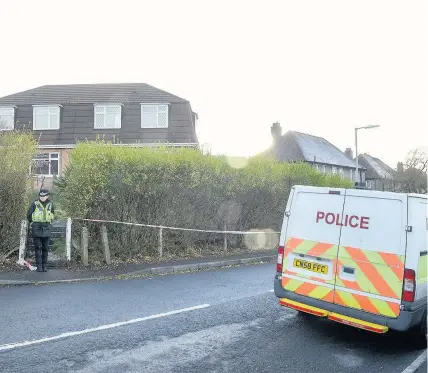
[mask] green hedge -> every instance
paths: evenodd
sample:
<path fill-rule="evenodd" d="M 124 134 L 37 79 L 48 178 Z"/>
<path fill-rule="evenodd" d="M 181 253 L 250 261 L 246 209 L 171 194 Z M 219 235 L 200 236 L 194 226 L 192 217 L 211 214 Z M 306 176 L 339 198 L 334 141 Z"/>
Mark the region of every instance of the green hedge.
<path fill-rule="evenodd" d="M 280 228 L 286 202 L 291 186 L 296 184 L 351 187 L 352 183 L 341 179 L 337 176 L 323 175 L 307 164 L 287 164 L 261 159 L 251 159 L 245 167 L 233 167 L 234 161 L 222 156 L 205 155 L 194 149 L 148 148 L 133 148 L 113 146 L 102 142 L 80 143 L 70 156 L 70 164 L 64 176 L 57 182 L 62 206 L 71 217 L 78 218 L 91 218 L 190 228 L 217 230 L 226 227 L 230 230 L 271 229 L 276 230 Z M 137 254 L 152 255 L 157 246 L 157 231 L 153 229 L 129 227 L 109 224 L 108 229 L 112 255 L 132 257 Z M 166 230 L 164 241 L 167 251 L 176 254 L 190 248 L 201 250 L 220 247 L 223 237 L 217 234 L 193 233 Z M 230 236 L 229 246 L 241 247 L 246 244 L 239 237 Z M 94 225 L 89 225 L 93 236 L 91 249 L 96 250 L 98 230 Z M 75 228 L 80 225 L 73 223 Z"/>
<path fill-rule="evenodd" d="M 36 142 L 31 134 L 12 131 L 0 132 L 0 261 L 8 253 L 19 245 L 19 238 L 21 221 L 26 218 L 26 211 L 28 207 L 28 198 L 31 188 L 31 177 L 29 174 L 29 168 L 36 151 Z"/>

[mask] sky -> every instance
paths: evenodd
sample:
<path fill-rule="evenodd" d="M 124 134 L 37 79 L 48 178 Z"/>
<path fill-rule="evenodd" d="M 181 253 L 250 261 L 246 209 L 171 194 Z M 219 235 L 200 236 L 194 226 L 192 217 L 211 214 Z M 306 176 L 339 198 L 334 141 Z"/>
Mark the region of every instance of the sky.
<path fill-rule="evenodd" d="M 273 122 L 279 121 L 284 131 L 293 130 L 323 137 L 341 149 L 354 146 L 354 127 L 378 123 L 380 128 L 358 131 L 359 152 L 366 152 L 383 160 L 393 167 L 404 158 L 410 149 L 427 146 L 428 140 L 426 103 L 427 63 L 427 3 L 422 0 L 349 0 L 211 1 L 127 1 L 0 0 L 1 39 L 0 96 L 48 84 L 144 82 L 189 100 L 193 109 L 199 116 L 197 132 L 201 145 L 217 154 L 250 156 L 265 150 L 271 143 L 270 127 Z"/>

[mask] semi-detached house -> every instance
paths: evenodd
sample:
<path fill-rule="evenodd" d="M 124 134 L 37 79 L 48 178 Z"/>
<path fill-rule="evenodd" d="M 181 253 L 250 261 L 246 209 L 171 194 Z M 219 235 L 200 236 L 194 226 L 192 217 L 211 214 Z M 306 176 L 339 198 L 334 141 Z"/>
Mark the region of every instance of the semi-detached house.
<path fill-rule="evenodd" d="M 193 112 L 189 101 L 144 83 L 126 83 L 119 84 L 46 85 L 0 98 L 0 131 L 14 130 L 32 130 L 38 142 L 39 152 L 35 160 L 32 172 L 35 176 L 35 187 L 40 183 L 41 178 L 45 179 L 44 183 L 49 186 L 53 178 L 61 174 L 67 166 L 70 152 L 79 141 L 102 138 L 119 146 L 157 146 L 162 145 L 186 147 L 199 147 L 196 131 L 197 114 Z"/>
<path fill-rule="evenodd" d="M 282 135 L 282 129 L 280 124 L 277 122 L 271 126 L 271 131 L 273 142 L 271 146 L 264 152 L 260 155 L 275 159 L 281 162 L 304 162 L 310 164 L 320 172 L 327 174 L 335 174 L 345 179 L 355 181 L 355 162 L 352 158 L 349 147 L 345 152 L 343 152 L 324 138 L 308 134 L 295 131 L 289 131 Z M 365 182 L 366 167 L 360 165 L 358 179 L 361 183 Z"/>

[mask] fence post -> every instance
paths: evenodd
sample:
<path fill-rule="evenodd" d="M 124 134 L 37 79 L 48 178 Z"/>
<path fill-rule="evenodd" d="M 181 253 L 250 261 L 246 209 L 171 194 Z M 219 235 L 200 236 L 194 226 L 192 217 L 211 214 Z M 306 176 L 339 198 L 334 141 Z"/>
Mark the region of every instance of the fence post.
<path fill-rule="evenodd" d="M 82 230 L 81 246 L 82 248 L 82 261 L 84 266 L 88 266 L 88 242 L 89 238 L 88 229 L 87 227 L 83 227 Z"/>
<path fill-rule="evenodd" d="M 228 246 L 227 239 L 227 235 L 228 234 L 224 233 L 224 240 L 223 247 L 224 251 L 227 251 Z M 225 222 L 224 227 L 224 231 L 227 231 L 227 226 Z"/>
<path fill-rule="evenodd" d="M 105 224 L 102 224 L 101 227 L 101 233 L 103 246 L 104 256 L 106 264 L 110 265 L 111 263 L 109 246 L 108 239 L 108 234 L 107 229 Z"/>
<path fill-rule="evenodd" d="M 71 233 L 72 219 L 70 218 L 67 219 L 66 232 L 66 257 L 67 261 L 70 261 L 71 259 Z"/>
<path fill-rule="evenodd" d="M 28 230 L 27 229 L 28 225 L 27 220 L 22 220 L 21 223 L 20 239 L 19 254 L 18 259 L 18 263 L 22 263 L 24 261 L 25 255 L 26 244 L 27 238 L 27 234 Z"/>
<path fill-rule="evenodd" d="M 161 226 L 159 229 L 159 237 L 158 248 L 158 252 L 159 258 L 162 258 L 163 254 L 163 229 Z"/>

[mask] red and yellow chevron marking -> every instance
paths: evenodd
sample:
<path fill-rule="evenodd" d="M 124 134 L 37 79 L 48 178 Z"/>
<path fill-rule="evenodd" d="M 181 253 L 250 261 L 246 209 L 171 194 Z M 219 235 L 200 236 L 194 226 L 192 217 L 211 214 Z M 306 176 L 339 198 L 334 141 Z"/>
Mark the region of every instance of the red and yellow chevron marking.
<path fill-rule="evenodd" d="M 335 264 L 337 256 L 337 245 L 330 244 L 326 243 L 322 243 L 314 241 L 295 238 L 289 238 L 285 244 L 284 253 L 284 262 L 286 262 L 287 258 L 290 253 L 298 254 L 302 254 L 311 256 L 324 258 L 333 261 L 333 271 L 337 270 Z M 331 280 L 327 280 L 322 278 L 317 277 L 316 274 L 310 276 L 301 274 L 288 269 L 284 265 L 284 273 L 297 276 L 332 285 L 335 283 L 334 278 L 335 273 L 334 272 Z"/>
<path fill-rule="evenodd" d="M 315 274 L 311 276 L 304 275 L 285 269 L 284 274 L 299 276 L 300 280 L 283 277 L 282 283 L 285 289 L 299 294 L 376 314 L 392 317 L 397 317 L 400 312 L 399 304 L 364 295 L 351 293 L 345 290 L 348 289 L 394 299 L 401 300 L 404 271 L 404 256 L 367 250 L 345 246 L 338 246 L 334 244 L 323 243 L 295 238 L 291 238 L 286 241 L 284 259 L 291 253 L 320 257 L 333 261 L 334 267 L 333 280 L 318 279 Z M 355 281 L 348 281 L 340 278 L 340 271 L 342 266 L 350 267 L 355 269 Z M 343 288 L 334 290 L 321 284 L 333 285 Z M 320 285 L 305 282 L 306 279 L 317 281 Z"/>
<path fill-rule="evenodd" d="M 395 299 L 401 299 L 404 273 L 404 256 L 402 256 L 386 253 L 381 253 L 373 251 L 340 246 L 338 256 L 339 259 L 338 266 L 347 266 L 355 269 L 356 281 L 352 284 L 347 284 L 347 287 L 365 292 Z M 338 274 L 341 268 L 337 268 Z"/>
<path fill-rule="evenodd" d="M 323 257 L 333 259 L 337 257 L 338 244 L 321 243 L 316 241 L 307 240 L 296 238 L 289 238 L 286 243 L 284 249 L 284 258 L 292 252 L 298 254 L 303 254 L 312 256 Z"/>
<path fill-rule="evenodd" d="M 356 309 L 365 311 L 371 313 L 393 318 L 399 317 L 400 312 L 400 306 L 398 303 L 394 303 L 379 299 L 362 295 L 355 294 L 340 290 L 335 291 L 334 303 L 344 306 Z"/>
<path fill-rule="evenodd" d="M 294 292 L 298 294 L 322 300 L 328 302 L 333 303 L 334 290 L 333 288 L 327 287 L 306 282 L 303 280 L 299 280 L 293 279 L 286 277 L 282 277 L 282 287 L 286 290 Z"/>

